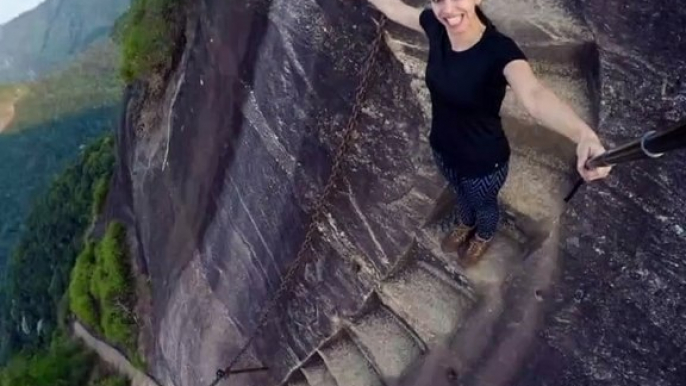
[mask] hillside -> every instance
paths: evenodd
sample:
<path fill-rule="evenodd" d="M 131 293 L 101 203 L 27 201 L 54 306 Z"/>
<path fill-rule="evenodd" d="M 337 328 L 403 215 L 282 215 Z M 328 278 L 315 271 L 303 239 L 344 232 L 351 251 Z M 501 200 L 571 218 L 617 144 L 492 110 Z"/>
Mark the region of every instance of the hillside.
<path fill-rule="evenodd" d="M 20 231 L 20 238 L 7 264 L 5 279 L 0 287 L 2 307 L 0 314 L 0 334 L 3 338 L 0 347 L 0 360 L 7 359 L 7 354 L 28 348 L 36 348 L 52 339 L 52 333 L 58 325 L 58 306 L 66 290 L 73 263 L 83 245 L 83 234 L 90 223 L 94 212 L 93 204 L 96 187 L 100 180 L 108 181 L 114 160 L 112 137 L 106 136 L 86 147 L 66 165 L 59 167 L 60 172 L 50 179 L 49 189 L 41 189 Z"/>
<path fill-rule="evenodd" d="M 116 74 L 118 62 L 118 52 L 111 41 L 103 40 L 82 54 L 67 68 L 49 76 L 39 82 L 17 85 L 6 85 L 0 88 L 0 119 L 11 116 L 12 121 L 0 136 L 0 213 L 0 267 L 6 259 L 17 236 L 21 224 L 33 198 L 45 188 L 50 179 L 75 157 L 81 147 L 104 132 L 112 129 L 115 123 L 122 86 Z"/>
<path fill-rule="evenodd" d="M 64 66 L 93 43 L 108 37 L 115 22 L 128 8 L 130 0 L 48 0 L 33 10 L 26 13 L 0 27 L 0 83 L 32 80 Z"/>
<path fill-rule="evenodd" d="M 0 264 L 3 265 L 16 241 L 27 213 L 36 196 L 44 191 L 50 182 L 78 153 L 81 148 L 103 133 L 110 130 L 114 127 L 118 109 L 116 105 L 86 111 L 34 126 L 22 133 L 9 135 L 0 135 Z"/>
<path fill-rule="evenodd" d="M 123 84 L 119 78 L 120 50 L 110 39 L 112 24 L 123 12 L 128 1 L 49 0 L 44 4 L 1 28 L 0 33 L 0 274 L 0 385 L 30 384 L 34 385 L 73 384 L 83 385 L 128 384 L 122 379 L 111 378 L 112 383 L 100 382 L 94 376 L 97 366 L 81 359 L 85 352 L 64 340 L 71 299 L 66 294 L 73 265 L 106 194 L 114 160 L 112 132 L 120 114 L 120 100 Z M 106 336 L 124 337 L 131 347 L 133 332 L 124 329 L 118 309 L 113 310 L 112 302 L 116 299 L 120 305 L 120 295 L 113 297 L 113 287 L 103 275 L 113 272 L 106 266 L 97 277 L 98 312 L 102 312 L 102 324 Z"/>
<path fill-rule="evenodd" d="M 116 73 L 119 62 L 119 51 L 111 39 L 103 39 L 75 57 L 73 62 L 63 69 L 43 77 L 40 81 L 1 86 L 0 91 L 0 123 L 2 122 L 3 110 L 13 111 L 13 118 L 2 131 L 6 133 L 17 131 L 37 124 L 85 110 L 118 103 L 123 85 Z"/>

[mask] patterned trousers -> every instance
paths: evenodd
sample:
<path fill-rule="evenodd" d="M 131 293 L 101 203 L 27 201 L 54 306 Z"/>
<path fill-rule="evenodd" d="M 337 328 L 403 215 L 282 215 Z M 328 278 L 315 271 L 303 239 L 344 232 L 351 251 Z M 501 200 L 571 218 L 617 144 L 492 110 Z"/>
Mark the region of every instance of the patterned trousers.
<path fill-rule="evenodd" d="M 444 160 L 438 153 L 434 152 L 434 159 L 440 170 L 455 192 L 457 201 L 456 210 L 460 221 L 467 226 L 476 226 L 476 234 L 483 239 L 489 239 L 495 235 L 500 218 L 500 212 L 498 204 L 498 194 L 505 182 L 509 171 L 509 163 L 502 164 L 497 170 L 490 174 L 479 178 L 465 178 L 460 176 L 457 170 L 446 166 Z"/>

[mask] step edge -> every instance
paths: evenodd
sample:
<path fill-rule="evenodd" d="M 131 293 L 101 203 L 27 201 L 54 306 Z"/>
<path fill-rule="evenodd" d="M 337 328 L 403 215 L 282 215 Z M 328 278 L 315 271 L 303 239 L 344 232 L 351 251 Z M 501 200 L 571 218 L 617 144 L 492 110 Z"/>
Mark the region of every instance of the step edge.
<path fill-rule="evenodd" d="M 381 303 L 376 311 L 385 315 L 392 319 L 396 327 L 400 330 L 404 340 L 408 340 L 417 349 L 419 357 L 427 351 L 427 347 L 415 332 L 408 327 L 406 322 L 401 319 L 387 307 Z M 356 330 L 361 323 L 358 323 L 349 325 L 349 333 L 351 338 L 367 358 L 369 362 L 375 366 L 377 372 L 384 381 L 392 379 L 388 377 L 381 370 L 380 365 L 368 345 L 364 343 L 363 339 Z M 410 365 L 405 365 L 399 375 L 401 377 Z M 413 358 L 412 361 L 416 360 L 417 358 Z M 372 313 L 370 312 L 370 317 Z"/>
<path fill-rule="evenodd" d="M 387 386 L 382 377 L 376 368 L 374 363 L 370 362 L 365 354 L 357 345 L 346 329 L 347 328 L 342 328 L 335 336 L 335 338 L 328 341 L 326 345 L 323 345 L 317 349 L 319 356 L 323 361 L 328 370 L 332 377 L 336 382 L 336 384 L 340 386 L 341 383 L 337 377 L 335 372 L 331 370 L 331 365 L 326 357 L 323 352 L 326 348 L 330 347 L 338 341 L 346 338 L 346 334 L 354 348 L 357 349 L 360 354 L 369 365 L 374 374 L 379 381 L 379 386 Z"/>
<path fill-rule="evenodd" d="M 382 372 L 378 363 L 373 357 L 373 355 L 367 346 L 362 343 L 360 338 L 354 331 L 351 324 L 348 328 L 348 335 L 350 339 L 353 344 L 369 364 L 380 380 L 383 386 L 386 386 L 387 382 L 386 378 Z"/>
<path fill-rule="evenodd" d="M 427 272 L 438 281 L 451 288 L 459 295 L 467 301 L 472 303 L 476 301 L 475 295 L 471 293 L 464 288 L 459 285 L 446 273 L 442 270 L 423 260 L 418 260 L 417 264 L 419 268 Z"/>
<path fill-rule="evenodd" d="M 321 365 L 324 369 L 333 382 L 334 386 L 339 386 L 338 382 L 330 371 L 327 365 L 324 360 L 318 352 L 317 355 L 318 356 L 320 361 L 321 361 Z M 313 385 L 308 376 L 308 372 L 304 370 L 306 369 L 304 368 L 308 366 L 304 366 L 299 370 L 301 370 L 304 376 L 307 380 L 309 385 L 316 386 L 321 386 L 319 385 Z"/>
<path fill-rule="evenodd" d="M 379 293 L 380 299 L 381 297 L 383 303 L 396 315 L 397 315 L 399 319 L 404 321 L 404 323 L 408 325 L 411 330 L 415 332 L 424 346 L 425 347 L 429 347 L 436 337 L 435 335 L 424 331 L 413 326 L 413 323 L 409 322 L 413 318 L 401 309 L 400 305 L 392 298 L 394 297 L 385 294 L 382 289 Z"/>
<path fill-rule="evenodd" d="M 380 294 L 379 290 L 375 289 L 370 292 L 365 301 L 363 312 L 357 313 L 349 322 L 349 326 L 355 326 L 361 324 L 364 319 L 375 312 L 381 312 L 387 314 L 410 338 L 419 347 L 422 352 L 426 352 L 427 346 L 423 340 L 410 324 L 394 311 L 390 306 L 385 303 Z M 352 329 L 350 333 L 355 333 Z"/>

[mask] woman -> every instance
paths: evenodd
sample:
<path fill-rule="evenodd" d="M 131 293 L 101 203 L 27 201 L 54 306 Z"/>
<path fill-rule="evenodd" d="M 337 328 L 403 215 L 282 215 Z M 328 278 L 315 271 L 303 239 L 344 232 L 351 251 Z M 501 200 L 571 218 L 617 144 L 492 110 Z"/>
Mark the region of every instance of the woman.
<path fill-rule="evenodd" d="M 459 225 L 443 240 L 444 251 L 455 252 L 463 244 L 469 241 L 464 263 L 468 266 L 479 261 L 496 232 L 499 220 L 498 195 L 507 177 L 509 169 L 510 147 L 502 128 L 499 112 L 508 84 L 529 113 L 546 127 L 562 134 L 577 144 L 577 169 L 586 182 L 606 177 L 611 168 L 587 169 L 583 166 L 588 159 L 605 151 L 596 133 L 567 105 L 541 84 L 533 73 L 525 55 L 511 38 L 498 31 L 479 8 L 482 0 L 432 0 L 430 9 L 419 9 L 406 5 L 400 0 L 368 0 L 391 20 L 412 29 L 425 33 L 429 41 L 429 52 L 426 71 L 426 83 L 430 93 L 432 105 L 432 121 L 429 139 L 436 163 L 457 194 Z"/>

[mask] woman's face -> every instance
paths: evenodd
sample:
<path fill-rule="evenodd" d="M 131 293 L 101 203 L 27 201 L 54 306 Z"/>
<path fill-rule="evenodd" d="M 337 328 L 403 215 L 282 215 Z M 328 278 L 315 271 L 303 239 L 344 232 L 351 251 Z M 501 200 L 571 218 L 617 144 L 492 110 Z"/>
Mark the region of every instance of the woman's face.
<path fill-rule="evenodd" d="M 455 33 L 462 33 L 469 30 L 476 24 L 480 23 L 479 17 L 476 13 L 476 6 L 480 4 L 482 0 L 431 0 L 432 8 L 436 16 L 448 31 Z"/>

